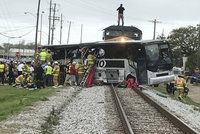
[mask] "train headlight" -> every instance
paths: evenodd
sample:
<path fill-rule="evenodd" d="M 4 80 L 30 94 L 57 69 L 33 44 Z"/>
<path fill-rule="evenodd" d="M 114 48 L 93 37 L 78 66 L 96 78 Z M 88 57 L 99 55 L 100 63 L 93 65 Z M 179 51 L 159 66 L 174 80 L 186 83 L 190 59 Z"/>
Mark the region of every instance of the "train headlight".
<path fill-rule="evenodd" d="M 123 37 L 121 37 L 120 42 L 125 42 L 125 38 Z"/>

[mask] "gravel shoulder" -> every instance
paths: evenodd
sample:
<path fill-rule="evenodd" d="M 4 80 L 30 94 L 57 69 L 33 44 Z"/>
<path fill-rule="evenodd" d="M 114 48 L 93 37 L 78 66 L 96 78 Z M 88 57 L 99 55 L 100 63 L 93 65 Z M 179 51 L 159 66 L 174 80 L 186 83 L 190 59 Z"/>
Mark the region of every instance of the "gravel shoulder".
<path fill-rule="evenodd" d="M 152 89 L 153 90 L 143 90 L 143 92 L 147 94 L 152 98 L 158 102 L 162 105 L 167 109 L 169 110 L 175 115 L 187 124 L 189 125 L 200 133 L 200 112 L 195 110 L 193 106 L 185 104 L 179 101 L 174 100 L 169 97 L 164 97 L 157 95 L 158 91 L 156 91 Z"/>
<path fill-rule="evenodd" d="M 25 111 L 23 111 L 17 115 L 12 116 L 8 118 L 8 119 L 1 122 L 0 123 L 0 134 L 34 134 L 41 133 L 41 124 L 45 123 L 45 119 L 49 116 L 53 106 L 55 109 L 59 109 L 66 101 L 70 99 L 74 92 L 76 92 L 77 89 L 74 87 L 68 87 L 64 89 L 58 89 L 58 90 L 54 96 L 49 97 L 47 101 L 41 101 L 36 103 L 32 106 L 28 107 Z M 51 89 L 49 90 L 53 90 L 55 89 Z"/>

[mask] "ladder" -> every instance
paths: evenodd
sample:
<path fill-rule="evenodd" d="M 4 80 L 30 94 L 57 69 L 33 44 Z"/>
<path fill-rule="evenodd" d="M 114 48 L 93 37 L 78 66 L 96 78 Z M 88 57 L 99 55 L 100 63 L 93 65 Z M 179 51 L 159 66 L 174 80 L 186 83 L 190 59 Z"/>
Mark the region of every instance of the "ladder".
<path fill-rule="evenodd" d="M 80 86 L 84 87 L 87 79 L 87 77 L 90 72 L 89 70 L 91 69 L 89 67 L 85 72 L 85 73 L 81 81 Z"/>

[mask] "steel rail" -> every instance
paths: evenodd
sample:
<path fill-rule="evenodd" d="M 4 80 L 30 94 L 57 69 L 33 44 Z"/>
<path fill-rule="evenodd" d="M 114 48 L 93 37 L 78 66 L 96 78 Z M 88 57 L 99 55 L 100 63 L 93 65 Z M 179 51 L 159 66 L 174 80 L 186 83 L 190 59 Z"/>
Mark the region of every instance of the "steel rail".
<path fill-rule="evenodd" d="M 114 98 L 117 109 L 121 120 L 124 128 L 125 133 L 128 134 L 134 134 L 134 133 L 130 124 L 124 110 L 117 94 L 115 90 L 113 85 L 110 86 L 112 93 L 112 94 Z"/>
<path fill-rule="evenodd" d="M 179 118 L 174 115 L 169 111 L 161 105 L 156 102 L 151 98 L 147 95 L 146 95 L 140 90 L 144 89 L 148 89 L 149 88 L 142 86 L 138 86 L 140 87 L 136 90 L 133 90 L 139 95 L 151 105 L 157 109 L 161 114 L 167 118 L 176 126 L 184 133 L 189 134 L 197 134 L 198 132 L 179 119 Z"/>

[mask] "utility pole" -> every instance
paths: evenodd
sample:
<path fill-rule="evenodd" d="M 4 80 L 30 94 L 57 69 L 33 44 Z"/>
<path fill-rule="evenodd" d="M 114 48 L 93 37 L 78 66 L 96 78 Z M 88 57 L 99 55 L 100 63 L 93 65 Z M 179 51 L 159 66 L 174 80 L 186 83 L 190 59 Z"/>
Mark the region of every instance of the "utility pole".
<path fill-rule="evenodd" d="M 81 32 L 80 39 L 80 43 L 82 43 L 82 39 L 83 29 L 83 24 L 81 24 Z"/>
<path fill-rule="evenodd" d="M 41 44 L 42 36 L 42 23 L 43 15 L 44 11 L 43 10 L 41 14 L 40 27 L 40 45 L 43 45 Z"/>
<path fill-rule="evenodd" d="M 61 14 L 60 27 L 60 44 L 62 44 L 62 32 L 63 24 L 62 26 L 63 23 L 62 14 Z"/>
<path fill-rule="evenodd" d="M 38 31 L 39 19 L 40 5 L 41 0 L 38 0 L 38 6 L 37 13 L 36 26 L 35 40 L 35 55 L 37 53 L 38 49 L 37 43 Z"/>
<path fill-rule="evenodd" d="M 54 37 L 55 23 L 55 17 L 56 7 L 56 3 L 54 3 L 53 14 L 53 18 L 52 31 L 51 42 L 51 46 L 53 43 Z"/>
<path fill-rule="evenodd" d="M 71 21 L 69 21 L 69 26 L 68 33 L 67 44 L 69 43 L 70 32 L 71 26 Z"/>
<path fill-rule="evenodd" d="M 156 20 L 156 19 L 149 21 L 154 23 L 154 25 L 153 38 L 153 40 L 155 40 L 156 30 L 156 25 L 157 23 L 161 23 L 161 22 Z"/>
<path fill-rule="evenodd" d="M 52 33 L 51 40 L 51 45 L 53 45 L 54 37 L 55 23 L 56 20 L 59 20 L 59 17 L 56 16 L 56 3 L 54 3 L 53 14 L 53 21 L 52 28 L 51 27 L 52 31 L 51 35 Z"/>
<path fill-rule="evenodd" d="M 48 46 L 50 44 L 50 40 L 51 28 L 51 16 L 52 4 L 52 0 L 50 0 L 50 4 L 49 13 L 49 26 L 48 39 Z"/>

